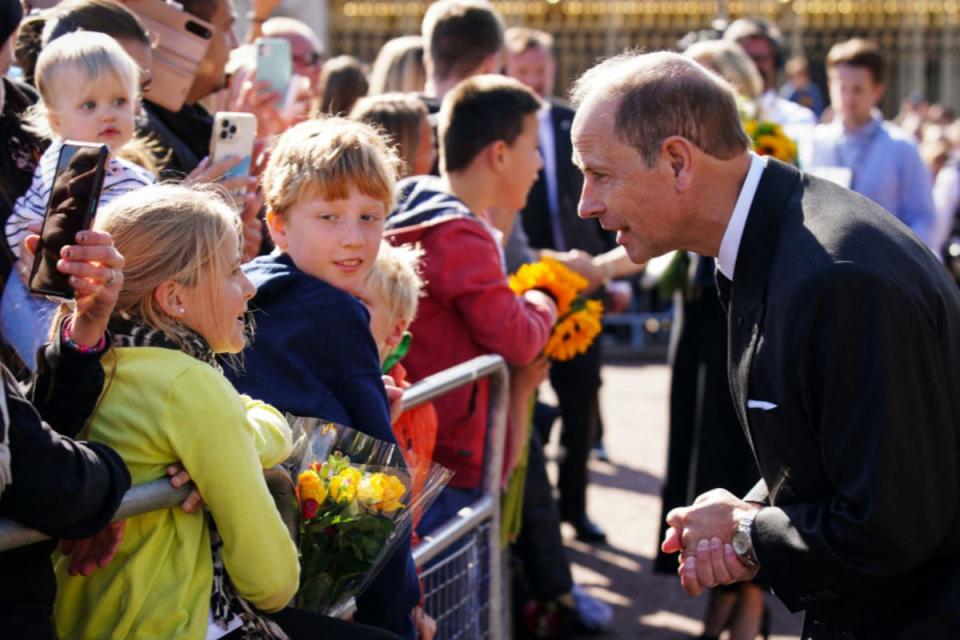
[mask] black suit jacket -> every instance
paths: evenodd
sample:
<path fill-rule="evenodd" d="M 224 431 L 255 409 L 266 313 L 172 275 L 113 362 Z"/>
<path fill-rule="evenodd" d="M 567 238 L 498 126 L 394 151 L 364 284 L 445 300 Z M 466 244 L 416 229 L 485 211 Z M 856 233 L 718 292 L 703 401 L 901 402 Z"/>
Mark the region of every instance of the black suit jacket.
<path fill-rule="evenodd" d="M 754 543 L 765 578 L 791 610 L 808 609 L 806 638 L 960 638 L 960 521 L 958 511 L 960 412 L 960 294 L 941 264 L 902 223 L 865 198 L 771 159 L 763 174 L 746 223 L 729 295 L 729 375 L 734 402 L 764 479 L 747 497 L 773 506 L 760 511 L 754 524 Z"/>
<path fill-rule="evenodd" d="M 571 127 L 575 111 L 561 101 L 550 100 L 550 111 L 555 147 L 555 165 L 557 177 L 558 204 L 561 228 L 566 242 L 566 249 L 580 249 L 595 256 L 615 247 L 615 243 L 612 234 L 603 230 L 596 220 L 584 220 L 578 217 L 577 212 L 583 181 L 582 173 L 572 163 Z M 529 239 L 530 246 L 537 249 L 557 249 L 551 221 L 545 174 L 542 169 L 529 193 L 526 205 L 521 214 L 523 228 Z"/>

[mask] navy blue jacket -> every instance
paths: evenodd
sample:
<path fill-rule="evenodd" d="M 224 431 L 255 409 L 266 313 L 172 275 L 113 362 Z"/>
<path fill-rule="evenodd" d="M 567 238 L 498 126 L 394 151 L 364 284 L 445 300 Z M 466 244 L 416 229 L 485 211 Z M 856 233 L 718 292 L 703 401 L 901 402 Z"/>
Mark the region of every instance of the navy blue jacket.
<path fill-rule="evenodd" d="M 395 442 L 389 415 L 389 406 L 381 376 L 379 355 L 369 328 L 369 315 L 365 307 L 353 296 L 301 271 L 285 253 L 260 257 L 245 265 L 243 269 L 259 290 L 251 304 L 256 324 L 256 335 L 253 343 L 243 354 L 243 372 L 237 373 L 227 368 L 227 375 L 239 391 L 297 416 L 319 417 L 348 426 L 388 442 Z M 412 640 L 414 633 L 410 613 L 419 601 L 419 586 L 408 543 L 404 543 L 378 576 L 358 600 L 356 621 L 385 628 Z"/>

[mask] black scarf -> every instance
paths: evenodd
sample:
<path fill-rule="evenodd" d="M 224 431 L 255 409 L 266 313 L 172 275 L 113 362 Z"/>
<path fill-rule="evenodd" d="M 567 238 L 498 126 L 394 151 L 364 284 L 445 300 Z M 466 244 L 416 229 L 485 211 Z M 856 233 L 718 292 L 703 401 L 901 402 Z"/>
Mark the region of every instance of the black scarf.
<path fill-rule="evenodd" d="M 235 616 L 241 618 L 244 637 L 250 640 L 287 640 L 287 636 L 280 627 L 240 596 L 226 571 L 222 558 L 223 543 L 215 522 L 209 511 L 205 511 L 210 537 L 213 568 L 213 582 L 211 596 L 211 610 L 214 622 L 224 629 Z M 182 334 L 174 339 L 158 329 L 150 327 L 137 318 L 114 317 L 110 323 L 110 333 L 113 347 L 139 347 L 144 346 L 166 348 L 177 350 L 208 364 L 223 373 L 215 354 L 203 337 L 186 327 L 182 327 Z"/>

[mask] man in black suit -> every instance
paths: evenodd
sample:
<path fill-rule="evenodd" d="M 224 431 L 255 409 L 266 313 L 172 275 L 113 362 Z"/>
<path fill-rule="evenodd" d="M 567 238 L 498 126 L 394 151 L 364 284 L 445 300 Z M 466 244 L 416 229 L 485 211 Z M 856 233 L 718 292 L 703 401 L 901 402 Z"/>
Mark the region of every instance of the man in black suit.
<path fill-rule="evenodd" d="M 671 511 L 664 551 L 682 552 L 681 583 L 693 595 L 706 587 L 752 578 L 758 574 L 792 610 L 807 610 L 803 638 L 960 638 L 960 455 L 960 294 L 937 260 L 905 226 L 865 198 L 771 159 L 767 162 L 750 152 L 731 89 L 700 66 L 675 54 L 663 52 L 614 58 L 586 72 L 573 92 L 580 105 L 572 130 L 576 159 L 586 176 L 579 213 L 614 231 L 634 262 L 679 248 L 718 258 L 718 287 L 727 311 L 731 394 L 763 479 L 743 501 L 720 489 L 701 495 L 692 506 Z"/>
<path fill-rule="evenodd" d="M 528 28 L 514 27 L 505 32 L 506 58 L 505 74 L 527 85 L 546 101 L 538 115 L 540 148 L 544 163 L 519 218 L 532 248 L 559 252 L 576 251 L 585 259 L 604 253 L 613 247 L 612 237 L 593 221 L 578 219 L 577 208 L 583 178 L 571 161 L 572 148 L 569 134 L 575 113 L 566 103 L 551 98 L 555 66 L 552 55 L 552 37 L 545 32 Z M 605 542 L 605 532 L 587 516 L 586 499 L 588 454 L 596 439 L 600 421 L 599 400 L 601 353 L 599 339 L 584 353 L 568 361 L 555 363 L 551 366 L 550 379 L 559 401 L 562 424 L 561 443 L 564 451 L 558 475 L 559 509 L 562 518 L 574 525 L 579 539 L 589 542 Z"/>

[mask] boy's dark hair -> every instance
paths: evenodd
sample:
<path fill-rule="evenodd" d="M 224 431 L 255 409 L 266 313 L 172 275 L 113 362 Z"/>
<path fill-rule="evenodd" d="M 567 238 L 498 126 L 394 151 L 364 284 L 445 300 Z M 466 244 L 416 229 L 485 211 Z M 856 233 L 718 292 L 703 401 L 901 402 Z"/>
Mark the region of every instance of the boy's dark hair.
<path fill-rule="evenodd" d="M 537 112 L 542 104 L 536 94 L 524 85 L 514 79 L 496 75 L 482 75 L 470 78 L 460 83 L 444 97 L 439 116 L 439 128 L 441 167 L 448 172 L 463 170 L 490 143 L 501 140 L 511 146 L 522 131 L 524 117 Z"/>
<path fill-rule="evenodd" d="M 885 84 L 886 63 L 884 59 L 876 45 L 872 42 L 861 38 L 854 38 L 849 40 L 835 44 L 828 52 L 826 64 L 828 70 L 836 66 L 842 65 L 866 68 L 870 73 L 875 84 Z"/>
<path fill-rule="evenodd" d="M 483 0 L 442 0 L 431 5 L 425 14 L 422 25 L 422 35 L 433 64 L 434 79 L 443 81 L 451 77 L 465 77 L 474 72 L 488 56 L 499 51 L 503 45 L 503 27 L 501 19 L 491 4 Z"/>

